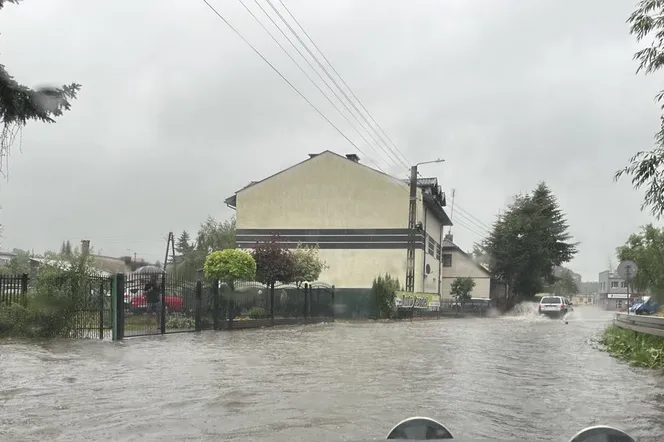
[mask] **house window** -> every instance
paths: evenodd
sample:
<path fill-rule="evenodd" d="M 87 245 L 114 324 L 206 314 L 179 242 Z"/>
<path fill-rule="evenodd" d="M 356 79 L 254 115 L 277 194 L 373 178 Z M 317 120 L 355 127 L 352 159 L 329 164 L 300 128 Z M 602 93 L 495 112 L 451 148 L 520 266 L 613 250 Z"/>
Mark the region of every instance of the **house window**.
<path fill-rule="evenodd" d="M 431 236 L 428 236 L 428 254 L 431 254 L 429 255 L 434 256 L 434 252 L 435 246 L 434 244 L 435 242 Z"/>
<path fill-rule="evenodd" d="M 452 265 L 452 255 L 450 254 L 444 254 L 442 255 L 443 261 L 443 267 L 451 267 Z"/>
<path fill-rule="evenodd" d="M 620 283 L 620 287 L 622 288 L 626 288 L 626 284 L 625 281 L 621 281 Z"/>
<path fill-rule="evenodd" d="M 436 260 L 440 261 L 441 250 L 441 246 L 440 244 L 436 244 L 435 257 Z"/>
<path fill-rule="evenodd" d="M 611 288 L 618 288 L 619 286 L 619 282 L 617 281 L 611 281 Z"/>

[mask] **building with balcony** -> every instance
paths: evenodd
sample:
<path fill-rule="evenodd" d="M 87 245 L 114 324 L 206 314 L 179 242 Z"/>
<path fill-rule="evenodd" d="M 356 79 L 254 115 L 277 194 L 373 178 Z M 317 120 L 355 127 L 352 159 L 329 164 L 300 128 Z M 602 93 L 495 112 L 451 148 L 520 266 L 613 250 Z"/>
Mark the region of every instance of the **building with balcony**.
<path fill-rule="evenodd" d="M 340 155 L 330 151 L 324 151 L 260 181 L 254 181 L 225 200 L 226 205 L 236 210 L 236 238 L 238 247 L 250 249 L 259 241 L 267 240 L 273 235 L 279 235 L 282 244 L 289 248 L 296 248 L 298 244 L 319 246 L 320 256 L 329 266 L 321 275 L 320 280 L 336 286 L 338 294 L 344 291 L 368 293 L 375 277 L 388 273 L 405 285 L 408 240 L 409 182 L 389 175 L 362 164 L 356 154 Z M 417 185 L 417 226 L 415 234 L 415 272 L 414 291 L 420 293 L 441 294 L 443 227 L 452 224 L 445 210 L 446 199 L 436 178 L 419 178 Z"/>

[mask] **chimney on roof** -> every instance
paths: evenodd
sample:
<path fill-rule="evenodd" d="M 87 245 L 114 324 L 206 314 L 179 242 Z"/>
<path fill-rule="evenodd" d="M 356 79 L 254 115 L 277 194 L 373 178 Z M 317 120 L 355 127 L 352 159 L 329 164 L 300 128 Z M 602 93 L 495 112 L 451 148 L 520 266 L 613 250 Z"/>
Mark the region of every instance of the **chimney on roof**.
<path fill-rule="evenodd" d="M 345 154 L 346 158 L 354 162 L 359 163 L 360 158 L 359 157 L 359 156 L 353 153 L 349 154 Z"/>

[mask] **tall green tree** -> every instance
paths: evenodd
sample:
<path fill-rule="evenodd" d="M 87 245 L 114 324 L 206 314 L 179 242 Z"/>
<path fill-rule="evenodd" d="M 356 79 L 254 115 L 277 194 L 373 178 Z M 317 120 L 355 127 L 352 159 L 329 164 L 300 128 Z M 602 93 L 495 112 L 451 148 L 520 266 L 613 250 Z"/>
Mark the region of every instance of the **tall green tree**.
<path fill-rule="evenodd" d="M 517 296 L 529 298 L 542 291 L 543 287 L 554 282 L 554 268 L 571 260 L 577 252 L 577 244 L 572 242 L 568 231 L 569 227 L 555 197 L 544 183 L 540 183 L 532 193 L 515 197 L 514 201 L 494 224 L 491 233 L 482 246 L 490 258 L 489 267 L 493 276 L 508 282 L 509 292 L 509 299 L 513 301 Z"/>
<path fill-rule="evenodd" d="M 176 253 L 179 255 L 186 255 L 191 252 L 195 248 L 191 241 L 188 231 L 183 231 L 176 242 L 175 247 Z"/>
<path fill-rule="evenodd" d="M 568 269 L 562 269 L 559 275 L 555 276 L 555 281 L 551 287 L 551 291 L 555 294 L 561 296 L 570 296 L 579 293 L 579 288 L 572 272 Z"/>
<path fill-rule="evenodd" d="M 55 117 L 61 116 L 64 111 L 70 110 L 72 100 L 76 98 L 81 86 L 75 83 L 55 88 L 48 87 L 33 89 L 17 82 L 7 71 L 4 65 L 0 64 L 0 116 L 2 120 L 2 128 L 0 128 L 0 160 L 7 157 L 17 134 L 30 120 L 51 123 L 55 122 Z M 8 3 L 18 4 L 22 0 L 0 0 L 0 10 Z"/>
<path fill-rule="evenodd" d="M 198 270 L 202 269 L 208 254 L 214 251 L 228 249 L 234 249 L 236 244 L 235 239 L 235 216 L 225 221 L 220 222 L 209 216 L 200 226 L 195 241 L 191 241 L 189 233 L 185 231 L 181 233 L 176 243 L 176 267 L 175 271 L 177 275 L 187 278 L 195 278 Z"/>
<path fill-rule="evenodd" d="M 632 260 L 638 265 L 638 271 L 633 282 L 635 290 L 643 291 L 650 290 L 652 294 L 657 296 L 660 301 L 664 302 L 664 229 L 655 227 L 651 224 L 642 227 L 640 231 L 631 235 L 628 239 L 625 244 L 617 248 L 617 254 L 620 260 Z"/>
<path fill-rule="evenodd" d="M 664 115 L 660 119 L 660 130 L 655 134 L 653 150 L 637 152 L 629 161 L 627 166 L 616 172 L 614 178 L 618 181 L 623 175 L 631 176 L 631 183 L 635 189 L 645 189 L 645 194 L 641 210 L 648 208 L 655 217 L 659 219 L 664 215 Z M 636 37 L 637 43 L 651 36 L 652 40 L 650 45 L 634 53 L 634 59 L 638 61 L 637 73 L 642 72 L 649 74 L 656 72 L 664 65 L 664 2 L 660 0 L 642 0 L 638 4 L 636 9 L 627 20 L 630 26 L 630 33 Z M 656 94 L 656 101 L 660 104 L 660 108 L 664 111 L 664 89 Z"/>

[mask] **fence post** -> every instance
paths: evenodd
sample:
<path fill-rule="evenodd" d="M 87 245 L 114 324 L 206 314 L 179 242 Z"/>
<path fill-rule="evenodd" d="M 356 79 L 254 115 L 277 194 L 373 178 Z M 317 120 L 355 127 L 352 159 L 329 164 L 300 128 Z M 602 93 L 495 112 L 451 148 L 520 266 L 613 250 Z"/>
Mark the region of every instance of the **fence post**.
<path fill-rule="evenodd" d="M 161 284 L 161 296 L 160 327 L 160 333 L 163 335 L 166 331 L 166 308 L 167 308 L 165 300 L 166 273 L 162 273 Z"/>
<path fill-rule="evenodd" d="M 219 281 L 215 279 L 212 282 L 213 306 L 213 330 L 219 330 L 219 305 L 220 301 L 219 296 Z"/>
<path fill-rule="evenodd" d="M 112 297 L 111 301 L 112 307 L 112 339 L 115 341 L 124 339 L 124 303 L 125 281 L 125 275 L 122 273 L 117 273 L 112 278 Z"/>
<path fill-rule="evenodd" d="M 20 299 L 21 304 L 25 307 L 27 306 L 27 293 L 28 289 L 29 275 L 25 273 L 21 275 L 21 301 Z"/>
<path fill-rule="evenodd" d="M 104 327 L 104 309 L 105 299 L 104 284 L 103 280 L 100 282 L 99 297 L 99 339 L 103 341 Z"/>
<path fill-rule="evenodd" d="M 198 332 L 202 330 L 201 319 L 201 314 L 202 292 L 202 282 L 200 279 L 196 282 L 195 295 L 196 302 L 195 309 L 195 330 Z"/>
<path fill-rule="evenodd" d="M 274 297 L 275 284 L 273 283 L 271 284 L 270 285 L 270 311 L 271 325 L 275 325 L 274 324 L 275 315 L 274 317 L 275 310 L 275 295 Z"/>
<path fill-rule="evenodd" d="M 309 309 L 308 294 L 309 287 L 308 283 L 304 283 L 304 318 L 306 319 L 308 316 L 308 307 Z"/>
<path fill-rule="evenodd" d="M 332 285 L 332 292 L 331 315 L 332 319 L 336 318 L 335 317 L 335 285 Z"/>

